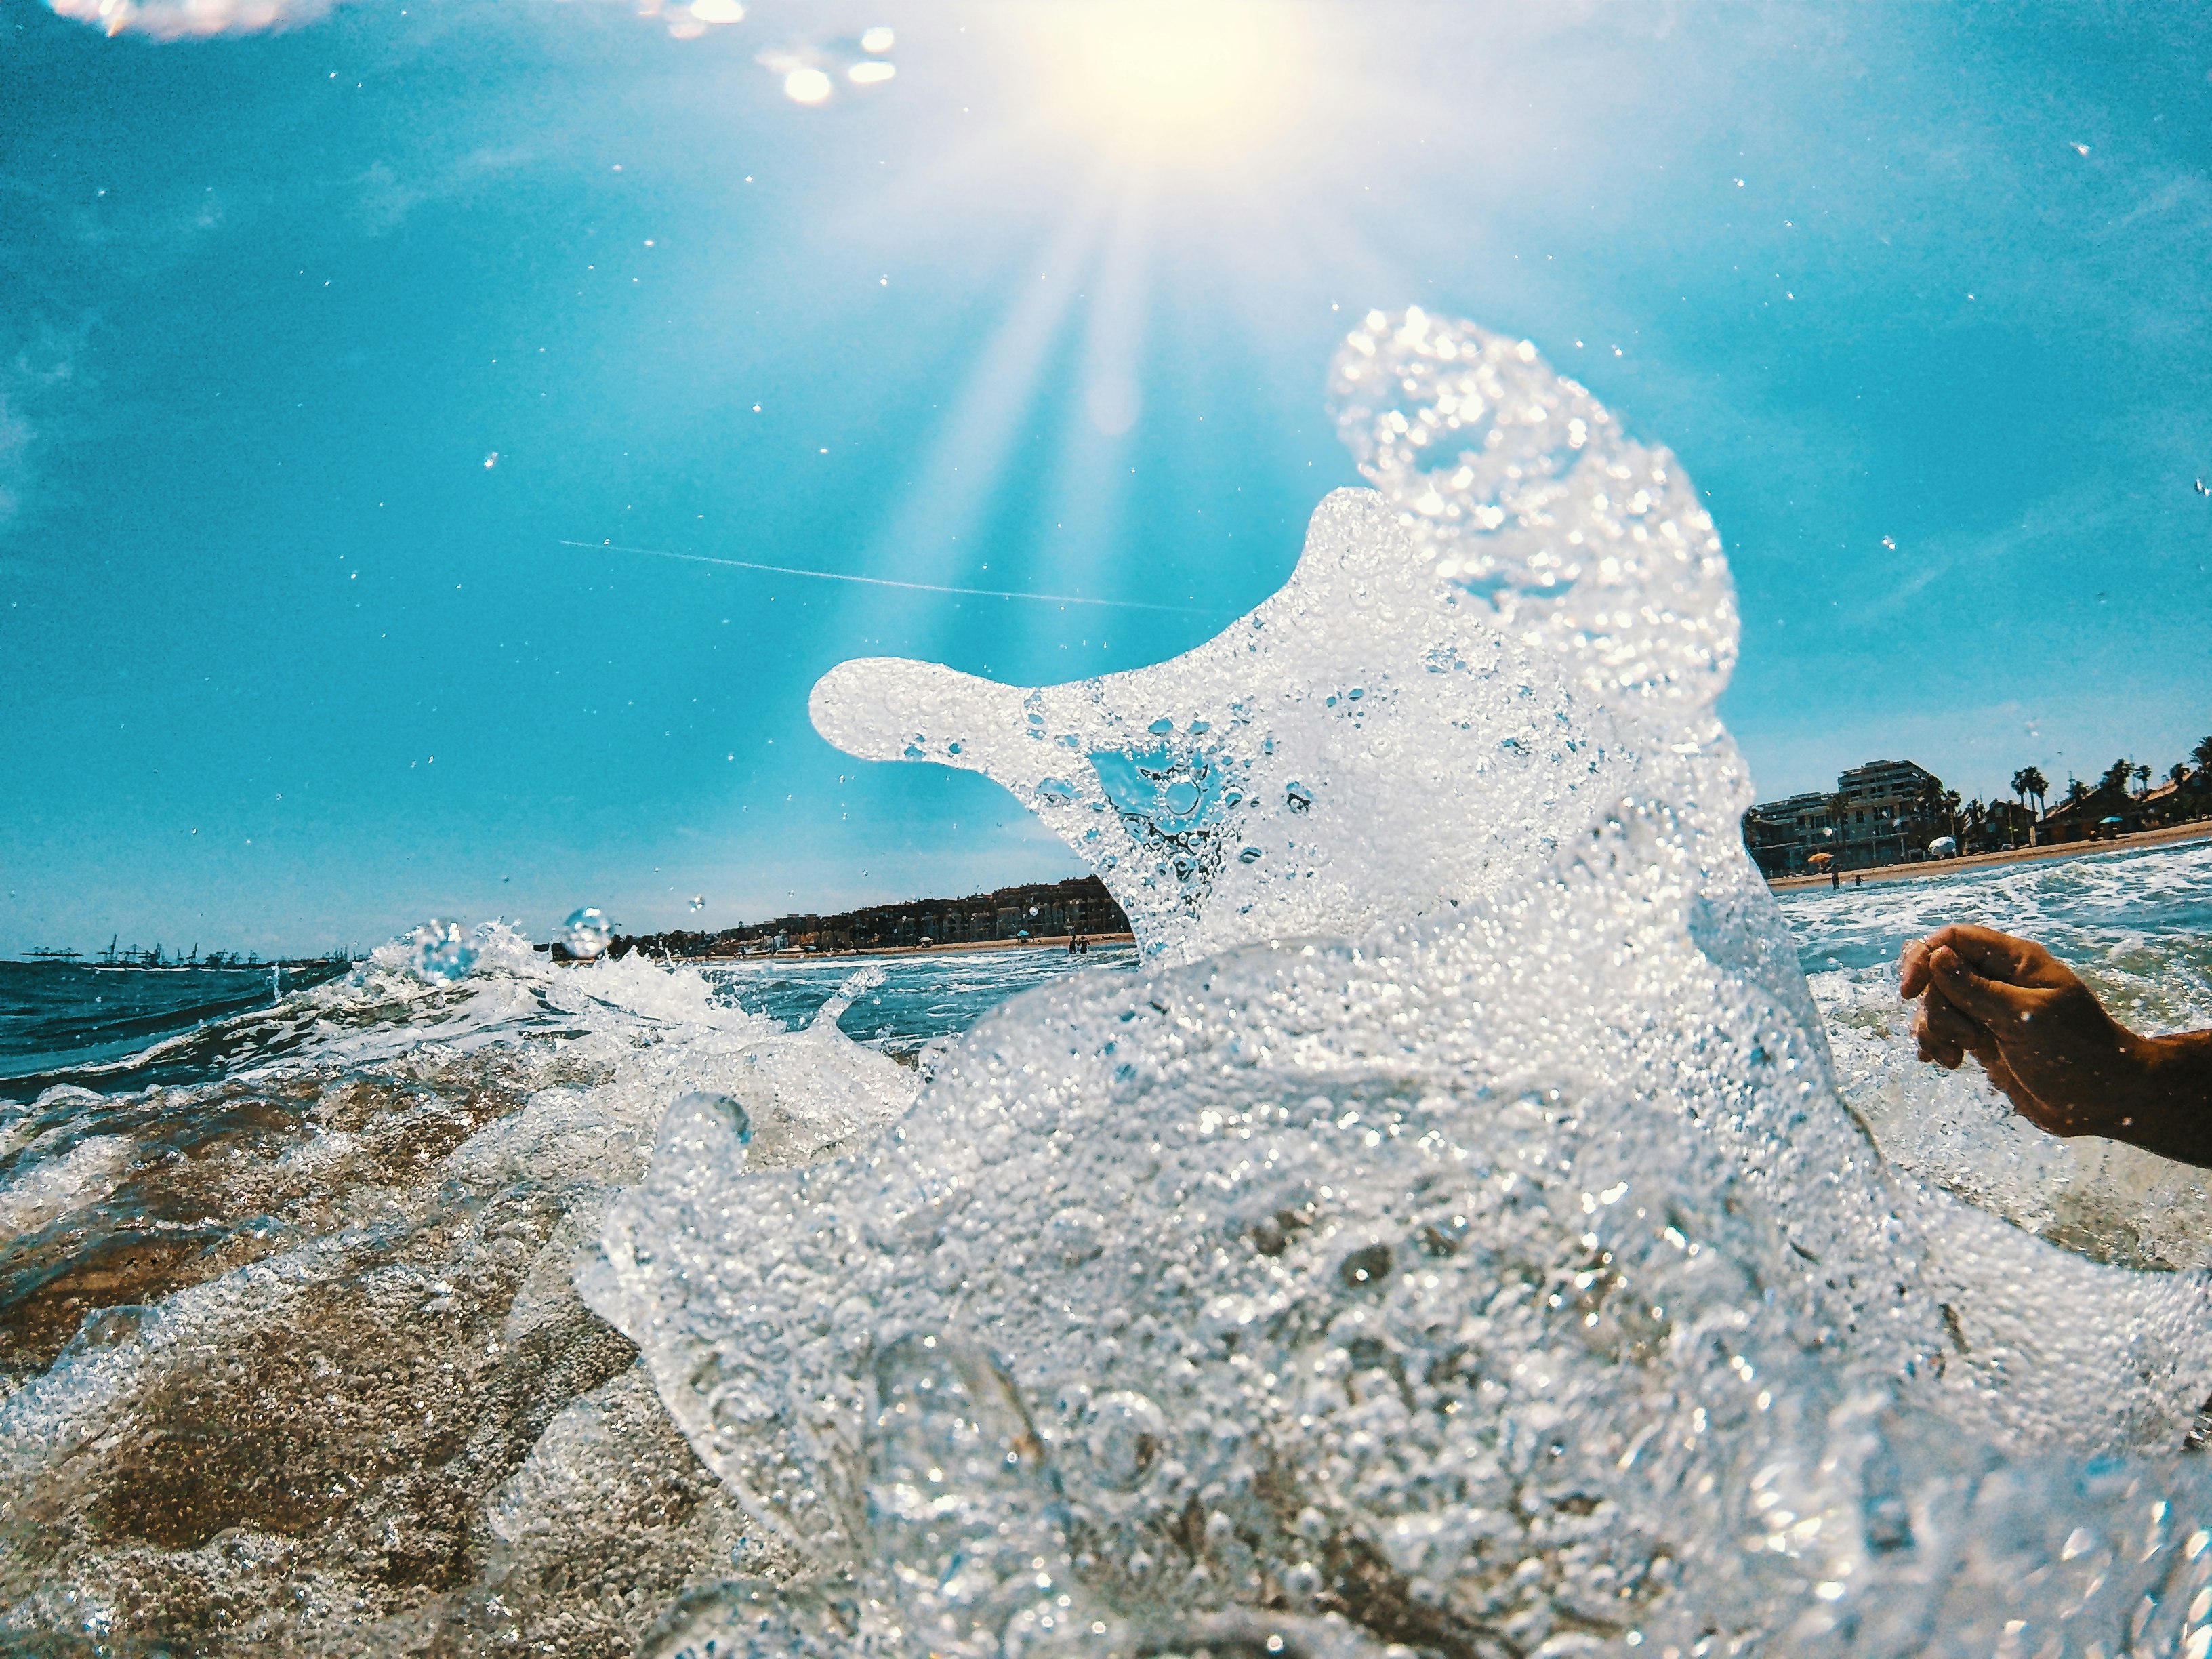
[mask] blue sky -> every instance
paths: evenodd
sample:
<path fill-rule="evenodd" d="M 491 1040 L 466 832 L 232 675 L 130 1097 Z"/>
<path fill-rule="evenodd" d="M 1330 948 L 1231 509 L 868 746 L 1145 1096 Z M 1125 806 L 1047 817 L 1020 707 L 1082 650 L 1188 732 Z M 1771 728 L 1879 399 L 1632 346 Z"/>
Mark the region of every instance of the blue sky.
<path fill-rule="evenodd" d="M 2018 765 L 2093 775 L 2123 752 L 2164 768 L 2212 728 L 2212 502 L 2191 481 L 2212 475 L 2212 42 L 2184 7 L 1707 5 L 1187 5 L 1230 33 L 1237 96 L 1194 125 L 1137 142 L 1115 52 L 1179 49 L 1147 1 L 757 5 L 728 24 L 588 0 L 370 1 L 167 41 L 152 9 L 113 38 L 27 0 L 0 4 L 0 763 L 9 782 L 0 950 L 130 939 L 277 951 L 372 943 L 430 914 L 513 916 L 539 933 L 584 902 L 635 927 L 708 924 L 1070 872 L 1066 854 L 980 778 L 852 762 L 813 735 L 805 699 L 819 672 L 854 654 L 917 654 L 1007 679 L 1060 679 L 1173 656 L 1279 585 L 1319 495 L 1356 478 L 1322 408 L 1326 361 L 1353 317 L 1411 301 L 1526 336 L 1687 466 L 1725 536 L 1745 616 L 1742 662 L 1723 708 L 1765 796 L 1817 787 L 1866 757 L 1917 758 L 1969 794 L 2000 789 Z M 921 582 L 1187 605 L 1190 613 L 1027 604 L 811 581 L 563 545 L 646 547 Z M 845 78 L 866 28 L 891 28 L 896 78 L 861 88 Z M 812 106 L 786 95 L 792 68 L 822 67 L 835 93 Z"/>

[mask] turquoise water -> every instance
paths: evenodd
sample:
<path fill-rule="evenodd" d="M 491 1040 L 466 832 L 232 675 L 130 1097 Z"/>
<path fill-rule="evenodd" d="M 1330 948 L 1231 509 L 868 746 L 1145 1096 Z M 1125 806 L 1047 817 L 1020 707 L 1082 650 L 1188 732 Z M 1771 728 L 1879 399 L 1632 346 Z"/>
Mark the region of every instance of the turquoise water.
<path fill-rule="evenodd" d="M 987 1011 L 1009 998 L 1079 968 L 1099 970 L 1133 968 L 1137 956 L 1132 945 L 1097 946 L 1079 958 L 1055 950 L 952 952 L 883 958 L 881 982 L 855 995 L 836 1023 L 848 1036 L 895 1053 L 907 1053 L 965 1030 Z M 855 962 L 842 958 L 814 963 L 774 960 L 704 969 L 706 980 L 733 1004 L 795 1028 L 805 1024 L 856 971 Z"/>

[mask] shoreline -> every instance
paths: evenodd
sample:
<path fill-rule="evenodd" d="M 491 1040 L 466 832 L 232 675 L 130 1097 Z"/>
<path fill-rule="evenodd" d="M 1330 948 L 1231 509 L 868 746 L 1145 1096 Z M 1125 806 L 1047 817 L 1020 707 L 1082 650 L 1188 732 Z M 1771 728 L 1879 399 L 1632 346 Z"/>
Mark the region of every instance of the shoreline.
<path fill-rule="evenodd" d="M 997 951 L 1020 951 L 1050 949 L 1065 953 L 1071 936 L 1064 934 L 1022 939 L 945 942 L 930 946 L 896 945 L 845 950 L 807 951 L 794 948 L 731 955 L 677 957 L 673 960 L 691 966 L 727 965 L 752 962 L 812 962 L 861 960 L 882 957 L 930 957 Z M 1094 946 L 1133 945 L 1136 940 L 1132 932 L 1085 935 Z"/>
<path fill-rule="evenodd" d="M 1844 872 L 1844 889 L 1850 889 L 1857 877 L 1870 884 L 1923 879 L 1965 871 L 2182 845 L 2212 839 L 2212 820 L 2201 820 L 2103 840 L 2082 841 L 1887 866 Z M 1830 878 L 1825 873 L 1765 878 L 1770 890 L 1778 893 L 1830 888 Z"/>

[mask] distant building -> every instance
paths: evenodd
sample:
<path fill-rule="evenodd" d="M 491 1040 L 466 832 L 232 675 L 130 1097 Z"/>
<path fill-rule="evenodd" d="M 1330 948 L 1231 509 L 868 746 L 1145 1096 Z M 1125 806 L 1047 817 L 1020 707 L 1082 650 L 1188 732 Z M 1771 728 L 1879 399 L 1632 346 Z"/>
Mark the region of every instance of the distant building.
<path fill-rule="evenodd" d="M 1942 808 L 1943 786 L 1935 774 L 1909 761 L 1873 761 L 1843 772 L 1838 778 L 1837 816 L 1840 848 L 1838 862 L 1846 867 L 1862 868 L 1923 857 L 1928 842 L 1948 831 Z"/>
<path fill-rule="evenodd" d="M 1961 854 L 2103 839 L 2212 817 L 2212 767 L 2176 768 L 2178 775 L 2139 794 L 2117 784 L 2101 784 L 2038 817 L 2021 801 L 1998 799 L 1954 812 L 1936 775 L 1909 761 L 1873 761 L 1841 773 L 1835 793 L 1808 793 L 1751 807 L 1741 827 L 1747 848 L 1761 872 L 1770 878 L 1805 873 L 1818 853 L 1831 852 L 1835 870 L 1850 870 L 1922 860 L 1937 838 L 1954 835 Z"/>
<path fill-rule="evenodd" d="M 2046 812 L 2039 821 L 2039 840 L 2045 844 L 2063 844 L 2132 833 L 2145 827 L 2145 800 L 2117 786 L 2100 785 L 2076 799 L 2063 801 Z"/>
<path fill-rule="evenodd" d="M 1762 873 L 1771 877 L 1802 873 L 1811 855 L 1820 851 L 1834 852 L 1837 846 L 1832 796 L 1824 792 L 1813 792 L 1753 806 L 1744 817 L 1744 832 L 1747 847 Z"/>
<path fill-rule="evenodd" d="M 1934 774 L 1910 761 L 1873 761 L 1841 773 L 1835 793 L 1812 792 L 1754 805 L 1744 817 L 1743 830 L 1747 848 L 1762 872 L 1771 877 L 1805 872 L 1816 855 L 1826 852 L 1838 869 L 1862 868 L 1925 857 L 1929 842 L 1952 831 L 1944 814 L 1942 782 Z"/>
<path fill-rule="evenodd" d="M 2212 817 L 2212 768 L 2200 767 L 2192 770 L 2185 769 L 2180 778 L 2166 781 L 2139 797 L 2145 827 L 2154 828 Z"/>
<path fill-rule="evenodd" d="M 2037 815 L 2022 802 L 1999 799 L 1985 804 L 1979 815 L 1966 825 L 1962 849 L 1968 852 L 1991 852 L 2032 845 Z"/>

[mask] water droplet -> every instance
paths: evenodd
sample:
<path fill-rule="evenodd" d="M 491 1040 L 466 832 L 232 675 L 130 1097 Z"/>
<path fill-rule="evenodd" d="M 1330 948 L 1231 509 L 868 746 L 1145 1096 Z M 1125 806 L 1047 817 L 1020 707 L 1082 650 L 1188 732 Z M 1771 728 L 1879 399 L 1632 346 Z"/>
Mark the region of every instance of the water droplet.
<path fill-rule="evenodd" d="M 447 919 L 434 919 L 416 927 L 410 936 L 410 966 L 424 979 L 449 982 L 467 975 L 477 960 L 477 951 L 469 943 L 461 924 Z"/>
<path fill-rule="evenodd" d="M 672 1150 L 694 1166 L 712 1164 L 721 1168 L 741 1164 L 742 1150 L 749 1146 L 751 1137 L 750 1114 L 742 1103 L 729 1095 L 696 1090 L 677 1098 L 663 1121 L 656 1140 L 656 1153 Z"/>
<path fill-rule="evenodd" d="M 606 950 L 612 933 L 611 925 L 603 913 L 595 908 L 585 907 L 572 912 L 563 923 L 562 942 L 571 956 L 586 960 L 596 958 Z"/>
<path fill-rule="evenodd" d="M 1312 792 L 1300 781 L 1292 781 L 1285 786 L 1285 801 L 1290 809 L 1294 811 L 1303 812 L 1310 809 L 1315 799 Z"/>
<path fill-rule="evenodd" d="M 1045 777 L 1036 785 L 1036 792 L 1041 800 L 1050 805 L 1066 805 L 1074 799 L 1075 792 L 1072 785 L 1066 781 L 1057 777 Z"/>

